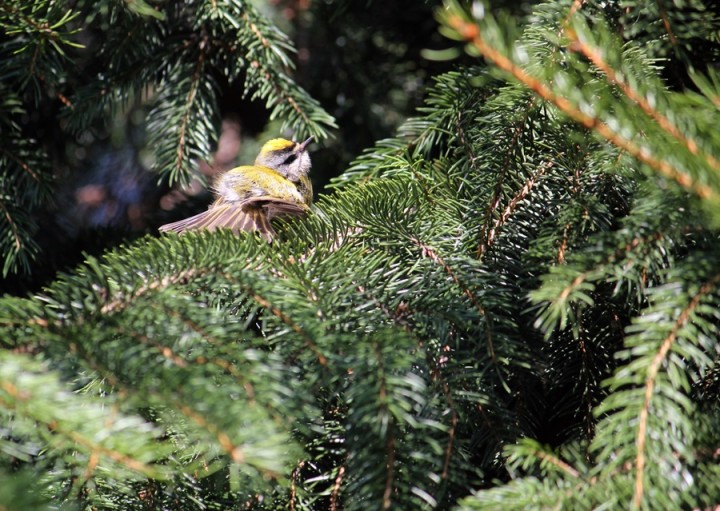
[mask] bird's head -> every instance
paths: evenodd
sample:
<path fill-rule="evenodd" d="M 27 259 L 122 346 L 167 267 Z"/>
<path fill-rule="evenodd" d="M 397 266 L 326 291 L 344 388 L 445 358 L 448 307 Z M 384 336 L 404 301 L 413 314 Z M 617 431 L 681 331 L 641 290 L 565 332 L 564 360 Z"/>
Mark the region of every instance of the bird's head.
<path fill-rule="evenodd" d="M 255 160 L 255 164 L 265 166 L 275 170 L 291 181 L 296 182 L 309 173 L 311 166 L 311 162 L 310 157 L 307 151 L 307 147 L 313 139 L 313 136 L 301 143 L 279 138 L 270 140 L 263 145 L 260 152 Z"/>

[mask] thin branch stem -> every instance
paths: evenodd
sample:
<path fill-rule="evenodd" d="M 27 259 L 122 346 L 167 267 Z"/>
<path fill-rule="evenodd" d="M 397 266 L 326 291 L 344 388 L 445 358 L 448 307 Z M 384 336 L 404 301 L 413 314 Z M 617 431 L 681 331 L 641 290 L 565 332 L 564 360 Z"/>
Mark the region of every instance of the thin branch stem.
<path fill-rule="evenodd" d="M 23 243 L 19 233 L 19 229 L 13 219 L 12 216 L 2 200 L 0 200 L 0 206 L 7 221 L 13 236 L 16 253 L 20 253 L 23 247 Z"/>
<path fill-rule="evenodd" d="M 579 472 L 569 464 L 558 457 L 547 452 L 541 450 L 537 450 L 534 454 L 540 459 L 547 462 L 560 469 L 560 470 L 574 478 L 580 477 Z"/>
<path fill-rule="evenodd" d="M 553 162 L 547 162 L 541 166 L 534 175 L 530 176 L 524 185 L 510 201 L 497 220 L 489 230 L 484 245 L 486 250 L 492 247 L 497 237 L 497 234 L 500 229 L 509 219 L 518 207 L 519 203 L 523 201 L 531 191 L 537 179 L 543 175 L 547 170 L 553 166 Z"/>
<path fill-rule="evenodd" d="M 338 511 L 338 499 L 341 487 L 342 481 L 344 477 L 346 470 L 344 466 L 339 466 L 338 473 L 333 486 L 333 490 L 330 499 L 330 504 L 329 511 Z"/>
<path fill-rule="evenodd" d="M 492 228 L 490 224 L 492 220 L 493 214 L 498 207 L 502 198 L 503 187 L 506 176 L 510 166 L 511 160 L 514 150 L 517 145 L 524 128 L 528 120 L 530 111 L 534 106 L 537 97 L 532 97 L 524 111 L 523 118 L 517 122 L 508 147 L 505 152 L 505 156 L 501 170 L 495 185 L 493 195 L 488 204 L 481 232 L 481 238 L 477 250 L 477 257 L 480 259 L 490 246 L 488 241 Z"/>

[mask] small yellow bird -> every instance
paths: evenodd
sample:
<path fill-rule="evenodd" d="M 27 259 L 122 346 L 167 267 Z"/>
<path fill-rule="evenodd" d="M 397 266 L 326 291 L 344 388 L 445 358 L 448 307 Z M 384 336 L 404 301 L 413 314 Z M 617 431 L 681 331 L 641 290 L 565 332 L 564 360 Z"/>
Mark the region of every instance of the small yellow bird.
<path fill-rule="evenodd" d="M 253 165 L 236 167 L 222 174 L 218 179 L 214 187 L 216 199 L 206 211 L 191 217 L 161 226 L 159 231 L 181 233 L 187 230 L 228 228 L 237 233 L 241 231 L 257 231 L 269 241 L 276 234 L 269 221 L 276 217 L 287 216 L 301 216 L 306 214 L 312 201 L 312 185 L 308 175 L 311 167 L 310 157 L 306 148 L 314 138 L 311 137 L 301 143 L 279 138 L 268 141 L 264 144 Z"/>

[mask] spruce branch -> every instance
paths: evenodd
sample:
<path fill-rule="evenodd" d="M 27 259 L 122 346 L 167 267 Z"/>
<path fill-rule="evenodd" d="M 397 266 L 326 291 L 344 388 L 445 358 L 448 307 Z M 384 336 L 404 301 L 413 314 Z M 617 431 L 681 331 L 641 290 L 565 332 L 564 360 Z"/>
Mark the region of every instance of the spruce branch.
<path fill-rule="evenodd" d="M 270 119 L 282 119 L 281 129 L 292 128 L 296 131 L 299 138 L 311 135 L 319 139 L 327 138 L 329 130 L 337 127 L 334 121 L 307 92 L 292 81 L 289 74 L 295 65 L 286 53 L 294 50 L 289 41 L 247 6 L 243 6 L 240 12 L 232 12 L 232 16 L 236 16 L 237 21 L 231 21 L 235 26 L 241 21 L 249 30 L 239 32 L 240 40 L 247 51 L 243 58 L 248 65 L 245 71 L 245 83 L 247 91 L 252 91 L 251 97 L 263 99 L 271 110 Z M 225 19 L 231 19 L 229 14 Z"/>
<path fill-rule="evenodd" d="M 665 115 L 651 105 L 648 99 L 630 85 L 603 57 L 604 51 L 583 38 L 580 34 L 587 35 L 590 31 L 584 27 L 580 32 L 569 26 L 565 30 L 570 43 L 569 49 L 581 53 L 601 71 L 605 74 L 612 85 L 617 85 L 628 98 L 635 103 L 651 118 L 656 121 L 660 128 L 664 130 L 688 149 L 691 154 L 702 156 L 710 167 L 716 171 L 720 171 L 720 162 L 713 156 L 702 150 L 695 139 L 684 135 L 676 125 Z"/>
<path fill-rule="evenodd" d="M 313 352 L 317 359 L 318 363 L 322 366 L 326 366 L 328 363 L 328 359 L 320 350 L 312 338 L 302 327 L 302 326 L 295 322 L 290 317 L 277 307 L 273 306 L 269 301 L 258 294 L 252 293 L 251 295 L 252 299 L 279 319 L 283 323 L 290 327 L 294 332 L 301 336 L 306 346 Z"/>
<path fill-rule="evenodd" d="M 647 369 L 643 401 L 638 421 L 636 443 L 637 453 L 635 461 L 635 480 L 633 500 L 633 507 L 639 509 L 642 504 L 644 496 L 644 479 L 646 460 L 647 424 L 651 401 L 654 395 L 657 378 L 661 368 L 665 362 L 681 328 L 685 328 L 703 299 L 715 291 L 720 282 L 720 272 L 701 285 L 697 293 L 693 295 L 686 306 L 677 317 L 670 331 L 660 344 L 659 349 Z"/>
<path fill-rule="evenodd" d="M 13 414 L 18 425 L 26 421 L 34 422 L 36 430 L 31 436 L 44 437 L 59 450 L 79 450 L 87 454 L 89 463 L 84 472 L 88 477 L 92 474 L 91 466 L 98 466 L 99 458 L 111 461 L 127 469 L 131 473 L 157 478 L 165 478 L 168 472 L 157 463 L 159 454 L 167 452 L 167 446 L 158 437 L 158 430 L 136 417 L 115 412 L 109 416 L 103 411 L 106 403 L 81 397 L 68 392 L 62 388 L 56 374 L 49 373 L 37 363 L 29 360 L 24 356 L 5 353 L 0 358 L 0 407 L 4 415 Z M 49 405 L 52 401 L 62 403 L 62 407 Z M 103 462 L 103 469 L 110 468 Z M 127 441 L 134 436 L 134 442 Z"/>
<path fill-rule="evenodd" d="M 509 453 L 508 458 L 511 466 L 515 464 L 526 463 L 529 457 L 535 458 L 543 464 L 561 472 L 573 479 L 581 479 L 581 473 L 575 468 L 555 453 L 550 452 L 548 448 L 542 446 L 536 442 L 528 439 L 523 439 L 519 444 L 508 449 Z"/>
<path fill-rule="evenodd" d="M 488 354 L 489 354 L 493 363 L 496 363 L 496 354 L 493 341 L 493 336 L 491 319 L 482 305 L 477 302 L 475 295 L 472 290 L 462 283 L 459 277 L 453 270 L 434 249 L 417 238 L 410 240 L 420 248 L 423 257 L 428 257 L 435 263 L 442 267 L 460 289 L 470 302 L 478 311 L 481 317 L 485 318 L 485 336 Z"/>
<path fill-rule="evenodd" d="M 9 227 L 11 232 L 12 242 L 14 249 L 10 251 L 16 254 L 20 254 L 23 250 L 24 244 L 20 235 L 20 229 L 15 222 L 7 207 L 5 205 L 4 201 L 0 200 L 0 208 L 3 212 L 3 216 L 4 216 Z M 7 269 L 4 268 L 3 275 L 7 274 Z"/>
<path fill-rule="evenodd" d="M 9 40 L 0 46 L 0 55 L 5 54 L 5 58 L 15 55 L 6 65 L 13 70 L 14 78 L 19 91 L 29 86 L 33 87 L 33 99 L 37 105 L 42 94 L 40 84 L 55 86 L 59 74 L 54 72 L 59 64 L 67 58 L 66 47 L 79 49 L 83 46 L 72 39 L 80 30 L 73 27 L 73 22 L 81 13 L 72 9 L 64 9 L 63 5 L 52 2 L 43 1 L 34 3 L 20 2 L 14 0 L 0 4 L 0 26 L 9 37 Z"/>
<path fill-rule="evenodd" d="M 475 35 L 511 64 L 505 71 L 462 66 L 435 79 L 424 107 L 396 133 L 359 157 L 334 194 L 319 198 L 308 217 L 280 223 L 276 243 L 221 232 L 144 238 L 87 261 L 30 299 L 0 297 L 0 340 L 10 361 L 0 357 L 0 413 L 13 428 L 0 431 L 0 476 L 14 475 L 0 490 L 0 508 L 8 499 L 3 492 L 43 492 L 55 505 L 140 510 L 150 508 L 348 509 L 581 509 L 629 507 L 639 493 L 638 508 L 704 508 L 717 503 L 720 489 L 715 452 L 720 444 L 717 390 L 719 288 L 717 226 L 707 199 L 670 179 L 557 107 L 558 99 L 627 140 L 715 191 L 716 171 L 704 156 L 714 154 L 717 76 L 701 77 L 703 95 L 665 91 L 666 84 L 652 77 L 662 66 L 633 45 L 604 44 L 605 28 L 591 40 L 578 28 L 585 17 L 600 28 L 604 18 L 621 33 L 624 14 L 601 2 L 575 0 L 539 5 L 522 35 L 504 38 L 505 24 L 481 19 L 477 35 L 443 27 L 478 54 Z M 214 129 L 208 121 L 216 90 L 204 73 L 261 81 L 289 79 L 292 66 L 284 36 L 240 0 L 169 5 L 164 19 L 141 19 L 120 4 L 111 12 L 131 42 L 113 64 L 141 63 L 149 51 L 165 62 L 133 82 L 108 72 L 109 98 L 100 109 L 117 107 L 126 91 L 141 95 L 143 83 L 155 90 L 153 120 L 167 119 L 165 162 L 176 163 L 180 126 L 185 126 L 185 153 L 191 161 Z M 53 391 L 29 413 L 6 406 L 2 373 L 17 362 L 17 371 Z M 80 440 L 38 426 L 37 414 L 64 417 L 64 398 L 98 415 L 78 426 Z M 306 122 L 273 84 L 264 84 L 270 107 Z M 15 186 L 37 189 L 31 176 L 0 151 L 0 157 L 14 164 Z M 123 424 L 144 443 L 117 446 L 113 435 Z M 127 465 L 119 454 L 162 472 L 158 477 Z M 675 33 L 677 10 L 666 4 Z M 313 114 L 288 86 L 301 111 Z M 195 80 L 198 59 L 204 58 L 202 78 Z M 42 178 L 41 168 L 18 152 Z M 476 22 L 451 8 L 466 24 Z"/>
<path fill-rule="evenodd" d="M 553 162 L 549 160 L 546 164 L 541 164 L 535 173 L 531 175 L 515 196 L 511 198 L 506 207 L 500 214 L 492 226 L 488 228 L 486 240 L 479 247 L 479 257 L 487 250 L 491 248 L 495 242 L 499 231 L 504 224 L 508 221 L 510 217 L 518 208 L 518 204 L 526 198 L 531 192 L 536 181 L 549 169 L 553 166 Z"/>
<path fill-rule="evenodd" d="M 491 224 L 494 214 L 500 204 L 503 194 L 505 178 L 510 169 L 511 156 L 518 146 L 523 130 L 527 125 L 529 114 L 536 102 L 536 98 L 532 97 L 528 101 L 527 107 L 522 110 L 526 113 L 522 118 L 517 120 L 506 153 L 494 190 L 493 196 L 489 199 L 481 234 L 481 238 L 477 250 L 477 257 L 481 258 L 488 249 L 492 229 Z"/>
<path fill-rule="evenodd" d="M 477 51 L 500 69 L 508 73 L 543 99 L 553 104 L 572 119 L 587 128 L 598 133 L 603 138 L 670 180 L 691 191 L 702 199 L 718 200 L 718 196 L 713 188 L 697 180 L 671 163 L 652 154 L 649 148 L 637 144 L 619 133 L 599 118 L 584 112 L 566 98 L 555 93 L 550 85 L 532 75 L 484 38 L 478 25 L 465 19 L 457 13 L 446 18 L 448 25 Z"/>
<path fill-rule="evenodd" d="M 18 154 L 11 151 L 7 148 L 3 147 L 4 148 L 0 148 L 0 152 L 8 158 L 10 159 L 25 173 L 36 183 L 41 184 L 41 178 L 40 173 L 32 168 L 30 163 L 24 159 Z"/>
<path fill-rule="evenodd" d="M 642 292 L 649 287 L 648 278 L 657 279 L 660 272 L 668 266 L 674 250 L 682 250 L 686 240 L 702 234 L 704 230 L 699 224 L 693 224 L 693 218 L 684 217 L 688 224 L 683 224 L 681 220 L 684 214 L 682 206 L 668 219 L 653 218 L 657 210 L 644 206 L 630 212 L 623 229 L 609 239 L 614 239 L 608 244 L 608 249 L 595 254 L 587 251 L 566 261 L 564 265 L 553 266 L 541 279 L 542 285 L 530 293 L 531 302 L 541 305 L 535 325 L 548 336 L 556 329 L 564 329 L 575 317 L 576 307 L 594 306 L 596 287 L 604 281 L 616 281 L 615 294 L 624 288 L 629 292 L 634 287 L 638 288 L 635 294 L 642 298 Z M 667 214 L 672 211 L 671 201 L 666 197 Z M 618 265 L 623 268 L 622 272 L 617 272 Z M 602 235 L 598 241 L 608 237 Z"/>
<path fill-rule="evenodd" d="M 183 165 L 187 158 L 186 140 L 190 116 L 196 97 L 197 92 L 203 72 L 203 66 L 205 59 L 205 55 L 201 48 L 197 60 L 190 82 L 190 87 L 183 108 L 184 111 L 178 129 L 177 151 L 171 175 L 183 175 L 182 169 Z"/>
<path fill-rule="evenodd" d="M 22 103 L 20 94 L 0 85 L 0 90 L 5 95 L 0 105 L 0 128 L 3 132 L 3 138 L 0 144 L 0 168 L 4 171 L 0 177 L 0 250 L 3 254 L 2 273 L 3 277 L 16 272 L 29 273 L 31 262 L 40 249 L 34 237 L 37 226 L 32 214 L 43 203 L 51 200 L 49 192 L 54 181 L 50 175 L 45 152 L 36 141 L 25 136 L 19 121 L 27 114 L 27 110 Z"/>
<path fill-rule="evenodd" d="M 26 273 L 30 271 L 30 263 L 39 250 L 38 243 L 32 238 L 36 228 L 35 223 L 22 208 L 23 204 L 18 205 L 15 201 L 6 200 L 10 196 L 3 194 L 0 198 L 0 248 L 4 253 L 2 272 L 3 277 L 19 271 Z M 9 194 L 17 191 L 11 188 L 5 192 Z"/>

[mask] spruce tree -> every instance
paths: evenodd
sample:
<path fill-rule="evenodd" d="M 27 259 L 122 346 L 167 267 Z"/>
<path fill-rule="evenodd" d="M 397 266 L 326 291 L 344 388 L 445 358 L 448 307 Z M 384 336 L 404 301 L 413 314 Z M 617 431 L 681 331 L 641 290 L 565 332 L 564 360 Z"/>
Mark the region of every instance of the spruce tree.
<path fill-rule="evenodd" d="M 716 132 L 720 78 L 717 73 L 719 16 L 710 2 L 551 2 L 538 6 L 521 27 L 478 2 L 466 6 L 449 0 L 437 12 L 440 30 L 476 61 L 437 77 L 423 107 L 390 139 L 378 141 L 332 184 L 307 218 L 280 223 L 276 242 L 219 232 L 145 238 L 87 261 L 31 298 L 0 298 L 0 412 L 4 418 L 0 443 L 0 505 L 10 509 L 63 507 L 85 509 L 704 509 L 720 502 L 718 380 L 720 140 Z M 133 34 L 159 44 L 142 56 L 158 58 L 145 70 L 128 51 L 108 60 L 107 76 L 117 79 L 104 101 L 68 113 L 71 120 L 117 108 L 149 83 L 164 85 L 151 121 L 177 135 L 157 142 L 158 169 L 175 180 L 187 175 L 194 157 L 207 149 L 212 131 L 213 87 L 194 74 L 205 63 L 230 74 L 248 73 L 247 84 L 275 102 L 278 113 L 301 132 L 324 136 L 332 121 L 284 75 L 261 81 L 285 42 L 244 3 L 198 3 L 194 17 L 136 2 L 97 12 L 136 27 Z M 51 36 L 27 21 L 23 35 L 51 67 L 61 40 L 72 41 L 68 12 L 48 1 L 43 16 L 54 15 Z M 38 200 L 41 187 L 20 181 L 23 165 L 3 163 L 4 195 Z M 37 78 L 9 81 L 7 98 L 29 102 L 27 86 L 52 91 Z M 4 11 L 3 24 L 39 19 L 19 2 Z M 165 37 L 185 22 L 198 47 Z M 19 151 L 26 142 L 19 132 L 1 142 Z M 95 82 L 70 102 L 99 93 Z M 293 104 L 304 104 L 312 114 L 295 116 Z M 223 54 L 232 37 L 241 48 Z"/>

